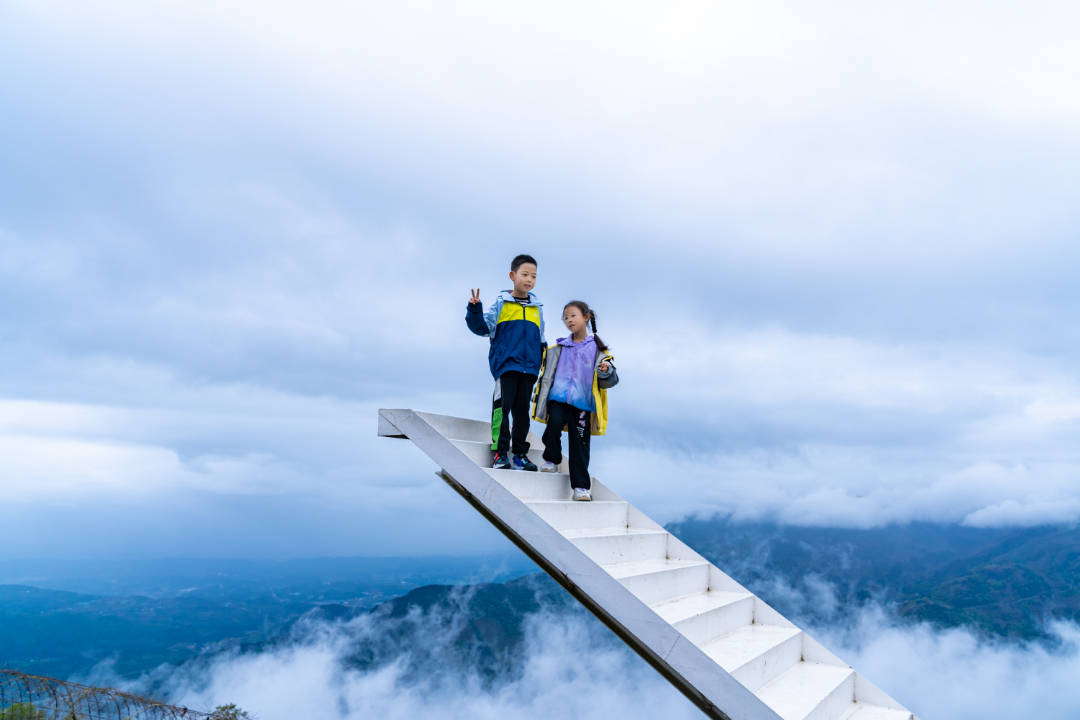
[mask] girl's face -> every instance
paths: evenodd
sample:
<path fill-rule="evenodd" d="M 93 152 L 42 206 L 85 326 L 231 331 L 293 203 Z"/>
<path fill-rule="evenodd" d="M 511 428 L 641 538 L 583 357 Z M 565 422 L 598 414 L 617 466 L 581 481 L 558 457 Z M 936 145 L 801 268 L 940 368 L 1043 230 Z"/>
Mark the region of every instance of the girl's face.
<path fill-rule="evenodd" d="M 582 313 L 578 307 L 571 305 L 564 310 L 563 319 L 568 330 L 574 335 L 581 335 L 587 333 L 587 319 Z"/>

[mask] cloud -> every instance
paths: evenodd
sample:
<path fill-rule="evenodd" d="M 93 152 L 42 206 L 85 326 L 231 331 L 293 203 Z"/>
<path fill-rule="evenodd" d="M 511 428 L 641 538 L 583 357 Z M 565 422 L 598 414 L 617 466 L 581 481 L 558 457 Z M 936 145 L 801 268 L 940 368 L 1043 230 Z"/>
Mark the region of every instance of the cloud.
<path fill-rule="evenodd" d="M 52 71 L 43 81 L 63 91 L 30 105 L 84 110 L 79 122 L 49 116 L 59 129 L 89 132 L 128 152 L 103 163 L 155 165 L 149 189 L 157 201 L 203 189 L 255 188 L 290 176 L 325 200 L 343 197 L 334 180 L 347 180 L 351 203 L 377 215 L 404 213 L 453 236 L 486 217 L 534 242 L 577 225 L 650 244 L 662 236 L 668 247 L 698 253 L 705 239 L 718 259 L 767 261 L 789 267 L 833 265 L 923 276 L 935 261 L 964 276 L 998 266 L 1001 254 L 1020 260 L 1062 250 L 1072 218 L 1068 211 L 1070 161 L 1054 151 L 1075 146 L 1076 103 L 1060 92 L 1080 64 L 1065 28 L 1076 10 L 1054 2 L 1036 14 L 1015 3 L 991 10 L 968 2 L 943 10 L 919 2 L 883 15 L 851 3 L 826 7 L 777 2 L 755 4 L 683 2 L 663 8 L 604 3 L 587 10 L 561 2 L 536 11 L 486 2 L 461 3 L 450 14 L 424 3 L 402 3 L 391 9 L 317 2 L 305 11 L 241 0 L 202 10 L 170 2 L 150 13 L 138 3 L 112 2 L 79 12 L 55 3 L 19 3 L 7 12 L 26 39 L 11 51 L 48 47 L 53 57 L 34 58 Z M 913 35 L 921 38 L 920 53 L 909 51 Z M 1038 193 L 1028 183 L 1042 177 Z"/>
<path fill-rule="evenodd" d="M 1075 281 L 1077 103 L 1066 89 L 1080 62 L 1070 34 L 1076 12 L 1068 3 L 881 7 L 763 3 L 514 7 L 488 2 L 348 6 L 328 1 L 295 7 L 235 0 L 210 7 L 119 0 L 77 8 L 57 2 L 10 2 L 0 9 L 0 64 L 28 70 L 0 78 L 6 132 L 0 134 L 0 382 L 5 512 L 36 501 L 40 527 L 64 526 L 73 549 L 104 530 L 55 509 L 78 498 L 89 517 L 111 517 L 112 548 L 153 545 L 130 531 L 157 506 L 200 507 L 206 517 L 230 517 L 236 495 L 277 522 L 289 500 L 323 522 L 349 525 L 315 553 L 382 547 L 445 551 L 465 535 L 470 549 L 501 539 L 431 520 L 444 491 L 416 451 L 373 437 L 374 409 L 388 404 L 483 418 L 488 390 L 484 342 L 461 327 L 466 288 L 480 286 L 486 299 L 506 283 L 507 259 L 522 249 L 537 253 L 552 336 L 560 303 L 581 296 L 600 310 L 601 332 L 616 349 L 625 382 L 613 394 L 612 435 L 596 443 L 595 473 L 663 520 L 711 510 L 804 523 L 868 525 L 928 518 L 988 524 L 1069 521 L 1078 397 Z M 218 542 L 218 547 L 282 547 L 252 524 L 250 543 Z M 654 479 L 673 466 L 682 484 L 660 488 Z"/>
<path fill-rule="evenodd" d="M 449 492 L 425 458 L 399 442 L 376 437 L 376 404 L 285 394 L 250 386 L 191 387 L 153 382 L 142 388 L 118 386 L 114 397 L 126 396 L 129 404 L 111 406 L 33 401 L 0 402 L 0 444 L 5 456 L 0 494 L 0 538 L 8 556 L 22 556 L 31 546 L 35 555 L 128 557 L 132 556 L 293 557 L 300 555 L 416 555 L 432 551 L 431 538 L 442 534 L 446 551 L 473 553 L 510 546 L 465 504 L 447 500 Z M 389 395 L 383 398 L 389 406 L 413 406 L 415 398 Z M 443 402 L 460 404 L 460 396 Z"/>
<path fill-rule="evenodd" d="M 216 658 L 190 676 L 181 671 L 172 685 L 173 700 L 195 707 L 210 707 L 229 699 L 263 720 L 301 715 L 328 720 L 379 716 L 390 718 L 519 717 L 542 716 L 609 717 L 612 709 L 632 710 L 632 717 L 698 717 L 699 711 L 652 672 L 651 668 L 607 637 L 597 623 L 575 611 L 565 618 L 541 613 L 526 620 L 523 656 L 508 658 L 509 665 L 490 683 L 467 662 L 463 667 L 461 649 L 454 643 L 459 625 L 471 619 L 435 609 L 393 621 L 367 615 L 342 626 L 312 624 L 294 643 L 270 652 Z M 398 647 L 393 659 L 367 670 L 350 669 L 345 658 L 369 655 L 364 645 L 385 647 L 388 630 L 412 622 L 426 639 L 424 648 Z"/>
<path fill-rule="evenodd" d="M 1080 461 L 1070 443 L 1078 385 L 1056 362 L 1016 352 L 946 344 L 895 345 L 776 329 L 710 332 L 688 326 L 670 339 L 670 353 L 654 353 L 650 332 L 615 319 L 612 336 L 624 382 L 611 393 L 612 423 L 608 436 L 594 440 L 592 472 L 661 523 L 711 513 L 805 525 L 867 527 L 914 521 L 953 522 L 990 526 L 1076 522 L 1080 511 L 1072 497 Z M 377 407 L 411 407 L 483 417 L 487 387 L 483 340 L 469 346 L 466 335 L 459 351 L 472 351 L 472 388 L 435 392 L 379 382 L 380 397 L 371 401 L 277 389 L 259 381 L 197 383 L 161 368 L 125 360 L 59 358 L 22 373 L 27 386 L 83 401 L 6 400 L 0 404 L 0 444 L 5 450 L 4 531 L 13 540 L 35 530 L 25 521 L 27 507 L 66 531 L 38 542 L 55 552 L 178 552 L 168 544 L 184 537 L 180 552 L 316 554 L 470 552 L 508 545 L 437 479 L 428 460 L 411 445 L 375 437 Z M 418 363 L 449 376 L 456 370 L 421 359 Z M 65 385 L 47 387 L 60 366 Z M 171 532 L 148 531 L 147 517 Z M 186 509 L 162 518 L 161 507 Z M 682 357 L 696 358 L 691 368 L 679 366 Z M 311 367 L 334 374 L 313 357 Z"/>
<path fill-rule="evenodd" d="M 263 720 L 302 716 L 330 720 L 378 716 L 390 718 L 517 717 L 557 717 L 697 718 L 700 712 L 592 618 L 577 609 L 555 613 L 548 607 L 527 617 L 522 651 L 492 680 L 483 678 L 462 656 L 456 633 L 459 624 L 468 621 L 448 607 L 391 619 L 374 614 L 341 624 L 303 623 L 291 642 L 267 651 L 219 655 L 195 665 L 167 671 L 172 701 L 203 708 L 233 701 Z M 1051 626 L 1057 647 L 986 641 L 962 628 L 943 630 L 900 622 L 885 609 L 871 604 L 860 608 L 839 608 L 826 622 L 809 631 L 874 682 L 913 709 L 923 720 L 981 718 L 997 714 L 1020 717 L 1033 711 L 1046 720 L 1071 717 L 1080 699 L 1073 681 L 1080 666 L 1080 628 L 1065 622 Z M 390 636 L 399 638 L 397 647 L 384 661 L 361 670 L 348 659 L 372 656 L 371 648 L 386 648 Z M 414 637 L 425 638 L 424 648 L 400 645 L 400 624 L 413 623 Z M 818 593 L 826 600 L 831 591 L 825 586 Z"/>
<path fill-rule="evenodd" d="M 1072 409 L 1080 387 L 1067 368 L 1052 360 L 1015 351 L 953 343 L 893 344 L 862 338 L 773 330 L 704 329 L 685 324 L 664 341 L 666 352 L 657 352 L 652 335 L 624 324 L 610 335 L 624 382 L 610 393 L 612 423 L 608 436 L 594 441 L 592 471 L 642 508 L 666 522 L 688 514 L 729 514 L 746 519 L 770 518 L 793 524 L 867 527 L 918 520 L 993 525 L 1075 522 L 1080 514 L 1072 498 L 1080 460 L 1070 439 L 1076 431 Z"/>
<path fill-rule="evenodd" d="M 908 699 L 909 706 L 923 719 L 948 718 L 1022 717 L 1034 713 L 1043 718 L 1070 718 L 1080 702 L 1072 680 L 1080 670 L 1080 627 L 1063 621 L 1049 626 L 1056 650 L 1043 645 L 1021 645 L 982 640 L 964 628 L 941 630 L 922 624 L 912 626 L 899 624 L 879 608 L 870 607 L 859 612 L 850 625 L 826 630 L 820 639 L 828 646 L 843 649 L 843 657 L 879 685 Z"/>
<path fill-rule="evenodd" d="M 985 507 L 971 513 L 964 518 L 964 524 L 976 527 L 1015 526 L 1037 526 L 1042 524 L 1075 522 L 1080 516 L 1080 501 L 1057 498 L 1052 500 L 1044 500 L 1025 503 L 1012 499 L 1005 500 L 995 505 Z"/>

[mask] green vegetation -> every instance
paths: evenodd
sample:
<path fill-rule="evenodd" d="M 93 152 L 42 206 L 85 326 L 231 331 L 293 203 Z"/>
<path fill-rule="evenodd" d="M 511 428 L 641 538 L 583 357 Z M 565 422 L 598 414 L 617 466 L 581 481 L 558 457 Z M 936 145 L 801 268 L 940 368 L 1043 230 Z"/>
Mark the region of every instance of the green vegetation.
<path fill-rule="evenodd" d="M 248 720 L 252 717 L 247 712 L 230 703 L 231 704 L 217 706 L 214 710 L 213 714 L 217 720 Z"/>
<path fill-rule="evenodd" d="M 0 720 L 46 720 L 47 717 L 44 711 L 36 709 L 32 705 L 25 703 L 16 703 L 0 710 Z"/>

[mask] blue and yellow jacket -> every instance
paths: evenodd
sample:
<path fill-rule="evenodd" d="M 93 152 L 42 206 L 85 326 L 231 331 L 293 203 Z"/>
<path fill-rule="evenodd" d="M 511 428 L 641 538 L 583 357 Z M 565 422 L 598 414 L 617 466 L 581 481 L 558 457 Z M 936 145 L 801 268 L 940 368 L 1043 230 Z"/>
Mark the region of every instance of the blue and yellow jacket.
<path fill-rule="evenodd" d="M 480 303 L 467 304 L 466 323 L 470 330 L 477 335 L 490 336 L 489 364 L 492 375 L 497 379 L 507 371 L 517 371 L 533 375 L 539 375 L 545 343 L 542 305 L 531 291 L 527 302 L 522 302 L 514 298 L 510 290 L 501 292 L 486 313 L 482 313 Z"/>

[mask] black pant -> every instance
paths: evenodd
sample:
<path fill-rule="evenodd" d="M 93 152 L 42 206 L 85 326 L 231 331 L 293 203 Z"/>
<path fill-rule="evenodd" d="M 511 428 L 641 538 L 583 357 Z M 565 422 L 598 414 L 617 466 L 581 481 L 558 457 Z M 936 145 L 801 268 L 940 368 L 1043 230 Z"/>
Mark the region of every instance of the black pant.
<path fill-rule="evenodd" d="M 561 435 L 564 425 L 568 428 L 569 462 L 570 480 L 573 488 L 591 489 L 591 479 L 588 471 L 590 448 L 591 426 L 590 411 L 581 410 L 565 403 L 549 400 L 547 404 L 548 416 L 547 424 L 543 436 L 544 447 L 543 459 L 559 465 L 562 459 Z"/>
<path fill-rule="evenodd" d="M 529 410 L 531 392 L 537 376 L 515 371 L 507 371 L 499 377 L 501 402 L 493 411 L 493 426 L 498 422 L 498 434 L 496 451 L 504 455 L 512 448 L 514 454 L 526 455 L 530 447 L 527 437 L 530 423 Z M 512 433 L 510 424 L 511 414 L 513 421 Z M 501 419 L 494 416 L 501 415 Z"/>

